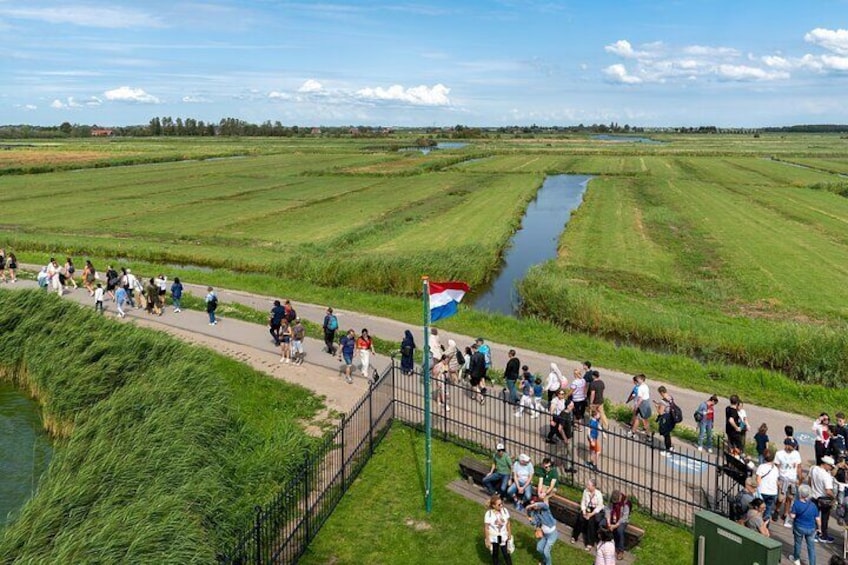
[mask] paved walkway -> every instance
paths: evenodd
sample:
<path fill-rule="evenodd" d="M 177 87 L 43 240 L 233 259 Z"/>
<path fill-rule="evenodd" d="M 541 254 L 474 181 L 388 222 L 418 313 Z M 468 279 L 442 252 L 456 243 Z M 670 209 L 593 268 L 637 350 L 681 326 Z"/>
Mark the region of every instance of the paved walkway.
<path fill-rule="evenodd" d="M 145 319 L 154 326 L 173 332 L 179 330 L 229 343 L 233 347 L 248 347 L 255 350 L 254 362 L 273 364 L 278 358 L 278 351 L 271 341 L 266 327 L 239 321 L 225 319 L 215 327 L 208 327 L 205 313 L 186 311 L 174 315 L 169 307 L 164 316 L 154 318 L 142 313 L 131 313 L 131 319 Z M 321 352 L 324 344 L 319 340 L 307 339 L 307 365 L 328 370 L 326 377 L 308 376 L 305 367 L 285 367 L 291 370 L 282 376 L 327 397 L 329 407 L 343 412 L 351 407 L 364 394 L 367 384 L 358 378 L 353 385 L 346 385 L 338 376 L 339 365 L 335 358 Z M 794 425 L 803 459 L 811 462 L 814 457 L 811 429 L 812 421 L 809 417 L 745 403 L 751 428 L 749 440 L 763 421 L 768 425 L 770 438 L 777 444 L 781 442 L 784 425 Z M 423 339 L 423 328 L 386 318 L 343 310 L 333 306 L 341 328 L 368 328 L 372 336 L 400 343 L 406 329 L 411 329 L 420 348 Z M 270 297 L 235 290 L 215 289 L 221 304 L 237 303 L 262 311 L 269 311 L 275 299 L 290 298 L 299 316 L 321 326 L 327 306 L 297 302 L 296 297 Z M 536 374 L 546 376 L 551 362 L 555 362 L 570 381 L 572 370 L 580 366 L 582 362 L 562 357 L 516 348 L 518 358 Z M 654 396 L 657 387 L 664 384 L 684 413 L 683 425 L 696 428 L 692 415 L 697 406 L 710 395 L 649 378 L 648 383 Z M 632 389 L 632 375 L 596 366 L 606 385 L 606 396 L 614 403 L 623 403 Z M 493 367 L 504 368 L 507 359 L 508 344 L 488 342 L 492 350 Z M 461 347 L 472 344 L 476 336 L 465 336 L 440 329 L 439 334 L 443 345 L 451 338 Z M 83 289 L 67 292 L 64 296 L 82 303 L 94 304 Z M 206 286 L 183 282 L 186 291 L 196 296 L 206 296 Z M 721 398 L 718 408 L 716 431 L 723 431 L 723 410 L 727 405 L 727 398 Z M 371 362 L 379 371 L 390 362 L 385 356 L 377 355 Z M 34 287 L 33 281 L 21 281 L 15 286 Z M 22 265 L 25 270 L 36 271 L 40 268 L 34 265 Z"/>

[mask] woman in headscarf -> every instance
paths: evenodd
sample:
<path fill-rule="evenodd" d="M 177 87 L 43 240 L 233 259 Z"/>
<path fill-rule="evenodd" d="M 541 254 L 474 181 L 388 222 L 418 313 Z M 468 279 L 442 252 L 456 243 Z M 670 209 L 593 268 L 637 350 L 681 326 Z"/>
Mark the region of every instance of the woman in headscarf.
<path fill-rule="evenodd" d="M 557 364 L 552 362 L 550 365 L 550 372 L 546 383 L 547 399 L 549 404 L 558 391 L 562 386 L 563 375 Z"/>
<path fill-rule="evenodd" d="M 400 350 L 401 354 L 401 370 L 404 375 L 412 375 L 414 371 L 414 351 L 416 347 L 412 332 L 410 330 L 406 330 L 402 341 Z"/>

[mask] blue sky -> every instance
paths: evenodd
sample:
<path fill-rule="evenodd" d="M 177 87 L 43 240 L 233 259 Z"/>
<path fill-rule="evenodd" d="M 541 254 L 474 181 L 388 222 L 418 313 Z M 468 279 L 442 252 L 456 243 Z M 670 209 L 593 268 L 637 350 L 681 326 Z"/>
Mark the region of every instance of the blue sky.
<path fill-rule="evenodd" d="M 54 125 L 64 122 L 106 125 L 144 124 L 157 115 L 216 121 L 224 117 L 302 125 L 561 125 L 615 122 L 646 126 L 679 125 L 756 126 L 848 122 L 848 0 L 770 1 L 537 1 L 533 0 L 353 2 L 283 2 L 271 0 L 76 1 L 0 0 L 0 124 Z"/>

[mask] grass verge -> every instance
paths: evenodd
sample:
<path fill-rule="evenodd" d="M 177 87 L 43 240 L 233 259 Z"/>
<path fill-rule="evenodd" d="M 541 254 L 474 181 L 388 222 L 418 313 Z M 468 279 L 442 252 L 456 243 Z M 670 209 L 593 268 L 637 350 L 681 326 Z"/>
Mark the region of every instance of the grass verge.
<path fill-rule="evenodd" d="M 446 489 L 449 483 L 460 478 L 458 467 L 459 459 L 472 453 L 453 444 L 433 441 L 433 511 L 429 514 L 425 513 L 423 497 L 424 435 L 397 423 L 378 447 L 373 457 L 300 561 L 306 565 L 332 563 L 339 565 L 350 563 L 489 563 L 491 559 L 482 543 L 482 522 L 484 507 Z M 633 522 L 646 529 L 647 534 L 635 552 L 638 564 L 676 565 L 692 558 L 692 536 L 690 531 L 657 522 L 637 513 Z M 516 550 L 512 560 L 517 564 L 538 563 L 532 528 L 514 523 Z M 561 538 L 554 546 L 553 559 L 555 563 L 592 563 L 594 558 Z"/>

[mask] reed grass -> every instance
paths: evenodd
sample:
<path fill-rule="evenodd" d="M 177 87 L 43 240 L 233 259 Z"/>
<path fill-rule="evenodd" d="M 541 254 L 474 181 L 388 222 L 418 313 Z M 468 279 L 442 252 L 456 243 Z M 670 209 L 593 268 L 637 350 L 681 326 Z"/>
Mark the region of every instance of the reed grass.
<path fill-rule="evenodd" d="M 322 403 L 305 389 L 276 381 L 210 351 L 188 345 L 158 333 L 111 321 L 58 298 L 34 291 L 0 292 L 0 353 L 6 377 L 39 399 L 58 448 L 34 495 L 3 533 L 0 550 L 5 562 L 38 563 L 107 562 L 213 563 L 217 551 L 231 547 L 250 519 L 253 505 L 269 497 L 314 445 L 300 425 L 315 416 Z"/>

